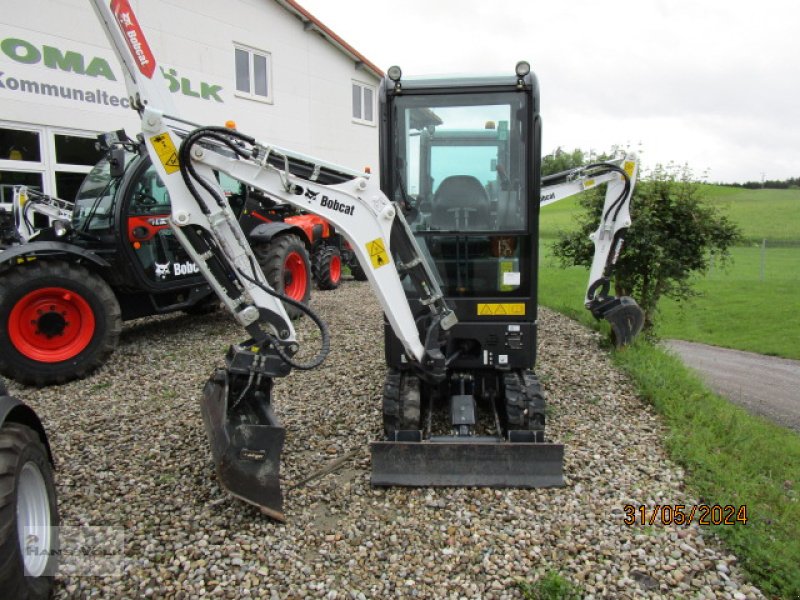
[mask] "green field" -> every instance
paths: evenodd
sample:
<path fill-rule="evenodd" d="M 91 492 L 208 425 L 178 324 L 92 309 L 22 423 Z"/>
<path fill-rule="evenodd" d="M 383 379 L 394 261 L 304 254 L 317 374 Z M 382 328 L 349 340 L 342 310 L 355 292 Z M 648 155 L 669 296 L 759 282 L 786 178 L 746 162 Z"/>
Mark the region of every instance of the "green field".
<path fill-rule="evenodd" d="M 695 288 L 701 295 L 687 302 L 662 301 L 657 318 L 657 333 L 660 337 L 681 339 L 791 358 L 800 359 L 800 330 L 796 308 L 800 294 L 800 190 L 751 190 L 705 185 L 709 201 L 718 206 L 743 229 L 745 236 L 754 240 L 769 239 L 763 255 L 763 281 L 762 276 L 762 249 L 753 243 L 732 249 L 733 262 L 723 269 L 716 265 L 705 277 L 697 276 Z M 590 319 L 581 304 L 589 271 L 576 267 L 562 269 L 552 256 L 551 247 L 558 231 L 573 229 L 578 206 L 574 198 L 543 208 L 541 219 L 540 302 L 581 319 Z M 783 246 L 790 242 L 797 242 L 797 246 L 771 247 L 771 241 Z"/>
<path fill-rule="evenodd" d="M 746 239 L 759 242 L 763 239 L 782 242 L 791 241 L 800 246 L 800 189 L 780 190 L 754 190 L 714 185 L 700 185 L 708 201 L 722 210 L 729 218 L 740 226 Z M 567 231 L 575 228 L 575 216 L 579 208 L 577 197 L 573 197 L 543 208 L 541 213 L 540 238 L 555 238 L 560 231 Z M 635 203 L 632 209 L 635 218 Z"/>
<path fill-rule="evenodd" d="M 778 241 L 791 241 L 800 245 L 800 189 L 778 190 L 754 190 L 712 185 L 703 185 L 709 201 L 724 210 L 727 215 L 742 228 L 745 237 L 749 240 L 759 242 L 763 239 Z"/>

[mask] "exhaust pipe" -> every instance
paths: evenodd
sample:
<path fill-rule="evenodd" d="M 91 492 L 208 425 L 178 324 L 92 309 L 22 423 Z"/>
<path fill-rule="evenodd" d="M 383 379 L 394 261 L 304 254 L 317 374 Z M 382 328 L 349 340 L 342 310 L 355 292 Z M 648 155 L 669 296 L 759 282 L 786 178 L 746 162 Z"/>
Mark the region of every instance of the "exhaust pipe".
<path fill-rule="evenodd" d="M 200 403 L 206 431 L 210 444 L 219 484 L 231 495 L 259 507 L 262 512 L 273 519 L 284 522 L 283 501 L 279 477 L 280 458 L 285 438 L 285 430 L 273 412 L 271 404 L 272 378 L 260 376 L 255 383 L 252 374 L 246 375 L 219 368 L 206 383 Z"/>

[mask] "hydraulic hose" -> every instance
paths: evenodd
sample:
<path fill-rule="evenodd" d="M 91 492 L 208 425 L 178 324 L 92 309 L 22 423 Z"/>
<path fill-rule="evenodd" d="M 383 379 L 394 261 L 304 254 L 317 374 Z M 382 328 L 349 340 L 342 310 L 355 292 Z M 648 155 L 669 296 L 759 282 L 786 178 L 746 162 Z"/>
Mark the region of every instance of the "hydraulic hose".
<path fill-rule="evenodd" d="M 296 362 L 286 353 L 278 342 L 273 340 L 273 345 L 281 360 L 292 367 L 299 370 L 310 370 L 315 368 L 322 364 L 330 352 L 330 333 L 327 324 L 309 307 L 291 298 L 272 289 L 248 275 L 242 271 L 237 269 L 240 276 L 272 296 L 297 308 L 308 316 L 315 324 L 321 333 L 322 339 L 320 351 L 312 360 L 304 363 Z"/>
<path fill-rule="evenodd" d="M 237 131 L 222 127 L 204 127 L 192 131 L 182 142 L 179 149 L 179 162 L 181 175 L 189 191 L 206 214 L 208 213 L 195 185 L 195 181 L 207 191 L 222 208 L 226 205 L 226 201 L 211 184 L 201 177 L 192 164 L 191 155 L 191 148 L 202 139 L 212 139 L 226 146 L 238 157 L 248 159 L 252 158 L 251 154 L 230 139 L 234 138 L 251 145 L 255 144 L 255 139 Z M 295 307 L 309 317 L 320 331 L 322 338 L 321 348 L 315 357 L 307 362 L 298 362 L 286 353 L 279 341 L 268 335 L 277 354 L 283 362 L 298 370 L 310 370 L 322 364 L 330 351 L 330 334 L 326 323 L 308 306 L 270 288 L 239 269 L 235 271 L 243 278 L 272 296 Z M 251 264 L 251 268 L 256 271 L 255 265 Z"/>

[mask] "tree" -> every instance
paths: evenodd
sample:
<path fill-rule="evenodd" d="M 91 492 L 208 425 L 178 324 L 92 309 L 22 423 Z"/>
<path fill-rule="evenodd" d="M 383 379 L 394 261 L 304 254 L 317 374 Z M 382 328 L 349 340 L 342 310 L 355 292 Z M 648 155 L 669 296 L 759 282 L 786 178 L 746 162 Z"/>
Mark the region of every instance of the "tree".
<path fill-rule="evenodd" d="M 645 329 L 652 329 L 658 302 L 664 296 L 683 301 L 696 294 L 691 287 L 691 275 L 707 272 L 712 255 L 722 264 L 730 259 L 729 249 L 742 239 L 741 230 L 714 207 L 705 203 L 700 186 L 691 181 L 689 171 L 659 167 L 651 175 L 638 181 L 631 204 L 633 224 L 624 234 L 625 246 L 614 269 L 613 282 L 617 296 L 627 295 L 635 298 L 645 313 Z M 554 254 L 560 259 L 562 266 L 590 266 L 595 248 L 588 236 L 597 228 L 603 207 L 604 189 L 595 193 L 584 194 L 580 201 L 583 210 L 579 219 L 579 230 L 569 233 L 562 233 L 553 247 Z"/>
<path fill-rule="evenodd" d="M 576 149 L 571 152 L 568 152 L 559 147 L 555 151 L 542 157 L 542 175 L 545 176 L 579 167 L 585 165 L 585 154 L 581 149 Z"/>

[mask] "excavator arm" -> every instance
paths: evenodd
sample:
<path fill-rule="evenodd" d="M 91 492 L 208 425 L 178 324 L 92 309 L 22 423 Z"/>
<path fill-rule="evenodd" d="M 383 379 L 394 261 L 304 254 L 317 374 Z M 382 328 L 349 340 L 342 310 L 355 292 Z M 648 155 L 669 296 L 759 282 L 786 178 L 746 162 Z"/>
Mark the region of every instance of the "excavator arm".
<path fill-rule="evenodd" d="M 627 296 L 616 297 L 611 294 L 611 275 L 624 244 L 624 232 L 631 225 L 630 204 L 638 172 L 638 163 L 635 155 L 629 154 L 621 159 L 607 162 L 597 163 L 551 175 L 542 179 L 540 206 L 545 206 L 607 183 L 604 203 L 598 227 L 590 236 L 595 249 L 584 301 L 585 306 L 598 319 L 605 319 L 611 326 L 614 342 L 619 347 L 631 343 L 641 330 L 644 323 L 644 313 L 633 299 Z"/>
<path fill-rule="evenodd" d="M 71 202 L 47 195 L 24 186 L 15 186 L 12 204 L 12 212 L 17 240 L 23 243 L 32 238 L 37 231 L 33 218 L 34 213 L 46 216 L 50 223 L 57 221 L 70 221 L 72 217 L 72 210 L 73 206 Z"/>
<path fill-rule="evenodd" d="M 272 408 L 272 380 L 295 370 L 317 367 L 329 352 L 327 326 L 308 308 L 296 303 L 320 328 L 323 340 L 317 357 L 304 363 L 293 358 L 298 350 L 294 329 L 282 303 L 292 301 L 271 288 L 217 181 L 217 173 L 225 173 L 275 200 L 323 216 L 339 230 L 351 245 L 367 275 L 388 320 L 420 375 L 433 383 L 445 378 L 446 367 L 443 350 L 448 330 L 457 322 L 400 211 L 380 190 L 376 181 L 363 174 L 259 141 L 238 131 L 217 127 L 200 127 L 179 118 L 150 47 L 128 0 L 93 0 L 94 8 L 123 67 L 131 103 L 141 116 L 141 140 L 170 195 L 172 231 L 214 290 L 250 336 L 244 343 L 230 347 L 225 368 L 217 371 L 205 386 L 201 407 L 220 482 L 232 495 L 259 506 L 269 516 L 283 520 L 282 499 L 278 470 L 285 432 Z M 401 278 L 409 278 L 419 301 L 430 310 L 426 321 L 413 317 Z"/>

